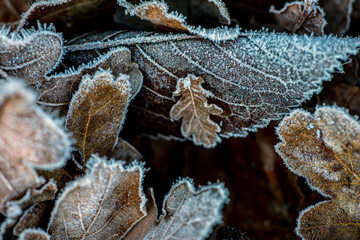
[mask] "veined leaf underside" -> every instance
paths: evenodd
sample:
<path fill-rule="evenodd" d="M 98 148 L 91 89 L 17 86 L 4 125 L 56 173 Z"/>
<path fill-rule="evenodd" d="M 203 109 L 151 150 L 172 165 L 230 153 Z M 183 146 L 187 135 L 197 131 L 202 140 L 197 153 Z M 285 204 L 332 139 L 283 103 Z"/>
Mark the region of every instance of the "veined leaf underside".
<path fill-rule="evenodd" d="M 100 42 L 81 46 L 81 50 L 107 47 L 117 43 L 129 47 L 132 53 L 132 60 L 138 63 L 141 71 L 144 75 L 144 85 L 141 91 L 133 103 L 137 112 L 142 111 L 141 115 L 149 117 L 140 119 L 141 124 L 150 125 L 141 121 L 154 119 L 161 128 L 156 131 L 166 135 L 170 130 L 165 128 L 172 125 L 168 120 L 171 107 L 176 103 L 171 94 L 176 88 L 177 81 L 189 74 L 202 77 L 206 81 L 202 86 L 212 94 L 207 98 L 224 110 L 223 115 L 211 117 L 215 122 L 221 126 L 220 136 L 225 137 L 238 136 L 245 137 L 249 131 L 256 131 L 257 128 L 266 126 L 270 121 L 279 119 L 289 111 L 320 91 L 322 82 L 331 80 L 331 73 L 336 69 L 341 69 L 341 60 L 345 60 L 349 54 L 355 54 L 359 45 L 359 38 L 338 38 L 330 36 L 320 37 L 313 37 L 273 33 L 258 31 L 260 32 L 246 32 L 235 40 L 221 42 L 217 42 L 201 39 L 186 39 L 182 40 L 175 35 L 158 35 L 154 37 L 149 33 L 135 33 L 140 36 L 136 41 L 128 32 L 129 40 L 119 35 L 114 39 L 108 38 L 102 46 Z M 73 51 L 78 49 L 75 45 L 66 47 Z M 181 34 L 181 38 L 185 38 L 185 34 Z M 168 37 L 173 36 L 174 41 Z"/>

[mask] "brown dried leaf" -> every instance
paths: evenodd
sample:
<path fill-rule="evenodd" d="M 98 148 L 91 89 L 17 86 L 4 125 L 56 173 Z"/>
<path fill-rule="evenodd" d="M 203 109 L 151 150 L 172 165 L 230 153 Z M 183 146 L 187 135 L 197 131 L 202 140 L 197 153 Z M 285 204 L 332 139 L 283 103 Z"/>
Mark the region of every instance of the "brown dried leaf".
<path fill-rule="evenodd" d="M 206 97 L 210 95 L 210 93 L 204 89 L 203 89 L 201 85 L 204 81 L 202 77 L 197 77 L 190 75 L 185 78 L 183 78 L 178 81 L 176 90 L 173 94 L 173 96 L 181 96 L 177 103 L 173 105 L 170 111 L 170 118 L 173 120 L 178 120 L 182 119 L 181 132 L 184 137 L 193 140 L 194 143 L 198 145 L 202 145 L 206 147 L 211 147 L 221 140 L 217 133 L 221 131 L 221 127 L 210 119 L 210 115 L 219 115 L 223 112 L 222 109 L 214 104 L 208 104 Z"/>
<path fill-rule="evenodd" d="M 41 85 L 39 90 L 40 94 L 38 98 L 38 103 L 43 106 L 52 107 L 60 111 L 60 115 L 65 115 L 73 95 L 77 90 L 83 76 L 87 74 L 93 75 L 100 69 L 110 70 L 116 78 L 122 74 L 126 74 L 129 75 L 129 81 L 131 85 L 131 98 L 133 98 L 139 91 L 142 85 L 143 77 L 137 64 L 131 61 L 131 54 L 129 50 L 125 48 L 117 48 L 99 57 L 91 63 L 81 66 L 78 70 L 51 76 L 46 79 L 46 84 Z M 91 62 L 90 58 L 89 62 Z"/>
<path fill-rule="evenodd" d="M 324 18 L 324 11 L 317 6 L 312 6 L 314 5 L 313 0 L 306 0 L 305 2 L 301 2 L 287 3 L 281 10 L 276 10 L 272 5 L 269 11 L 274 15 L 276 20 L 279 25 L 283 27 L 287 31 L 294 33 L 306 34 L 323 35 L 324 33 L 324 26 L 326 25 L 326 21 Z"/>
<path fill-rule="evenodd" d="M 92 77 L 88 76 L 84 76 L 77 93 L 73 96 L 66 122 L 66 126 L 69 131 L 73 133 L 73 137 L 75 140 L 75 148 L 82 152 L 83 165 L 92 153 L 97 153 L 103 156 L 116 144 L 121 127 L 126 113 L 130 95 L 130 86 L 126 75 L 121 75 L 115 80 L 111 73 L 104 71 L 99 71 Z"/>
<path fill-rule="evenodd" d="M 297 174 L 305 177 L 311 187 L 315 189 L 325 196 L 332 198 L 332 201 L 322 202 L 303 211 L 300 216 L 298 222 L 297 233 L 305 239 L 360 239 L 360 233 L 359 227 L 360 221 L 359 209 L 360 205 L 360 150 L 360 124 L 353 118 L 341 109 L 334 107 L 318 107 L 314 116 L 306 112 L 297 110 L 288 117 L 283 120 L 278 129 L 278 133 L 282 141 L 276 147 L 278 152 L 284 160 L 288 168 Z"/>
<path fill-rule="evenodd" d="M 323 0 L 323 4 L 326 15 L 326 18 L 328 23 L 325 28 L 325 29 L 327 33 L 331 33 L 339 35 L 343 35 L 349 28 L 350 24 L 350 16 L 352 12 L 352 6 L 355 0 Z"/>
<path fill-rule="evenodd" d="M 0 211 L 4 212 L 6 202 L 12 199 L 21 197 L 25 193 L 27 189 L 39 187 L 43 181 L 39 179 L 33 168 L 50 169 L 56 168 L 64 165 L 69 153 L 70 147 L 70 143 L 66 134 L 60 129 L 56 123 L 36 106 L 34 102 L 34 96 L 26 90 L 18 83 L 12 82 L 8 83 L 0 82 L 0 184 L 1 188 L 0 195 Z"/>
<path fill-rule="evenodd" d="M 133 226 L 129 232 L 125 235 L 124 240 L 143 239 L 143 238 L 150 230 L 156 226 L 157 218 L 157 209 L 153 190 L 151 187 L 146 193 L 147 201 L 145 206 L 147 215 L 143 218 Z"/>
<path fill-rule="evenodd" d="M 45 232 L 44 230 L 40 229 L 25 229 L 27 230 L 23 231 L 19 237 L 19 240 L 50 240 L 50 235 Z"/>
<path fill-rule="evenodd" d="M 14 35 L 14 33 L 9 34 L 8 30 L 0 29 L 0 76 L 2 71 L 5 72 L 9 77 L 23 78 L 29 82 L 32 87 L 37 87 L 43 83 L 44 75 L 57 66 L 63 54 L 62 45 L 63 44 L 61 35 L 51 31 L 43 29 L 39 25 L 39 30 L 35 31 L 24 31 L 20 34 Z"/>
<path fill-rule="evenodd" d="M 58 199 L 50 221 L 48 231 L 53 239 L 121 239 L 128 230 L 140 219 L 145 215 L 145 199 L 142 190 L 141 184 L 143 176 L 143 170 L 141 166 L 137 165 L 126 168 L 120 163 L 112 162 L 107 162 L 94 156 L 89 162 L 90 166 L 87 175 L 70 184 Z"/>

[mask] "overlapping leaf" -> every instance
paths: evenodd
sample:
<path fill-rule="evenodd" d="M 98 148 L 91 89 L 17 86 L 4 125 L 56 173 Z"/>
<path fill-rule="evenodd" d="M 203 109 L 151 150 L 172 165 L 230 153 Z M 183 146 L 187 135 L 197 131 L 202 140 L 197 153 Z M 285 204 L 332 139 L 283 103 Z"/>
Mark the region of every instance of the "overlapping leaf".
<path fill-rule="evenodd" d="M 185 78 L 178 81 L 176 90 L 173 94 L 173 96 L 181 96 L 177 103 L 171 108 L 170 117 L 173 120 L 177 120 L 182 119 L 181 131 L 183 136 L 187 138 L 192 139 L 195 144 L 202 145 L 206 147 L 210 147 L 216 145 L 216 142 L 220 142 L 220 137 L 216 134 L 221 130 L 220 126 L 215 123 L 210 119 L 210 115 L 219 115 L 224 111 L 214 104 L 208 104 L 206 97 L 210 95 L 201 85 L 204 81 L 201 77 L 197 77 L 190 75 Z"/>
<path fill-rule="evenodd" d="M 39 87 L 40 96 L 38 98 L 38 102 L 43 106 L 49 106 L 61 111 L 61 115 L 66 115 L 70 102 L 73 96 L 78 89 L 83 76 L 87 74 L 94 75 L 96 71 L 101 69 L 110 70 L 116 78 L 121 74 L 125 74 L 129 75 L 129 80 L 131 87 L 130 93 L 132 98 L 137 94 L 141 87 L 143 78 L 137 64 L 131 61 L 130 51 L 125 48 L 116 48 L 99 57 L 95 57 L 87 59 L 90 63 L 84 64 L 75 71 L 70 71 L 66 73 L 58 74 L 47 77 L 47 78 L 43 85 Z M 81 57 L 78 57 L 77 60 Z"/>
<path fill-rule="evenodd" d="M 40 229 L 25 229 L 27 230 L 23 231 L 19 237 L 19 240 L 50 240 L 50 235 L 45 232 L 44 230 Z"/>
<path fill-rule="evenodd" d="M 104 156 L 116 144 L 119 131 L 122 125 L 127 108 L 130 96 L 130 86 L 127 75 L 122 75 L 115 80 L 113 76 L 110 72 L 102 71 L 104 72 L 97 72 L 93 77 L 85 76 L 80 84 L 78 92 L 73 96 L 68 115 L 66 125 L 68 130 L 74 133 L 75 147 L 77 150 L 81 151 L 84 164 L 93 152 Z"/>
<path fill-rule="evenodd" d="M 62 47 L 62 38 L 60 34 L 44 29 L 39 26 L 40 29 L 36 31 L 24 31 L 20 34 L 15 35 L 14 33 L 10 33 L 4 28 L 0 29 L 0 70 L 4 72 L 10 77 L 25 78 L 32 86 L 37 87 L 43 83 L 44 76 L 58 64 L 63 54 Z"/>
<path fill-rule="evenodd" d="M 139 166 L 124 168 L 121 163 L 111 162 L 106 162 L 94 156 L 89 162 L 93 165 L 85 177 L 81 178 L 69 185 L 57 201 L 55 209 L 54 209 L 48 231 L 53 239 L 121 239 L 128 230 L 141 218 L 145 215 L 144 205 L 145 201 L 142 191 L 141 183 L 143 175 L 143 169 Z"/>
<path fill-rule="evenodd" d="M 188 180 L 183 180 L 173 186 L 164 200 L 163 213 L 159 220 L 159 222 L 144 235 L 143 240 L 152 239 L 204 239 L 210 232 L 213 225 L 221 221 L 221 210 L 228 197 L 228 193 L 222 184 L 215 184 L 204 187 L 196 191 L 192 183 Z M 145 229 L 138 229 L 138 231 L 142 231 Z"/>
<path fill-rule="evenodd" d="M 34 102 L 35 98 L 31 93 L 27 92 L 21 84 L 13 82 L 9 83 L 0 82 L 0 184 L 1 188 L 0 195 L 0 211 L 4 212 L 6 202 L 12 199 L 21 197 L 25 193 L 27 189 L 39 187 L 44 180 L 39 179 L 33 167 L 45 169 L 51 169 L 64 165 L 69 153 L 70 145 L 67 135 L 60 129 L 56 123 L 36 106 Z"/>
<path fill-rule="evenodd" d="M 300 216 L 298 222 L 297 233 L 304 239 L 360 239 L 360 214 L 359 210 L 360 206 L 360 126 L 359 122 L 342 110 L 335 107 L 318 107 L 314 115 L 302 111 L 296 110 L 288 117 L 283 120 L 278 129 L 278 133 L 282 141 L 275 147 L 284 160 L 288 168 L 297 174 L 305 177 L 310 185 L 325 196 L 332 198 L 331 201 L 322 202 L 303 211 Z"/>

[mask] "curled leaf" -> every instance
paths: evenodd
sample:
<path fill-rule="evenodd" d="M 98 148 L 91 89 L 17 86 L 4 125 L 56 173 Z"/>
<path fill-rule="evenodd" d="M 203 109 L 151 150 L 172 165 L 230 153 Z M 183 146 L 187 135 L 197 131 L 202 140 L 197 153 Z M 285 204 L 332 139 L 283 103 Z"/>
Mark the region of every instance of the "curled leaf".
<path fill-rule="evenodd" d="M 64 165 L 69 154 L 70 144 L 68 137 L 58 125 L 38 107 L 34 103 L 35 97 L 20 84 L 15 82 L 5 83 L 0 83 L 0 184 L 1 188 L 0 195 L 0 211 L 4 212 L 6 202 L 12 199 L 21 197 L 25 193 L 27 189 L 39 187 L 43 181 L 39 179 L 33 167 L 43 169 L 52 169 Z"/>
<path fill-rule="evenodd" d="M 118 134 L 120 130 L 126 113 L 130 95 L 130 87 L 127 75 L 121 75 L 115 80 L 111 73 L 106 71 L 96 73 L 93 77 L 85 76 L 80 84 L 78 92 L 73 96 L 66 122 L 66 126 L 69 131 L 73 132 L 75 141 L 75 148 L 81 151 L 84 165 L 92 153 L 97 153 L 104 156 L 116 143 L 118 138 Z"/>
<path fill-rule="evenodd" d="M 277 22 L 286 30 L 293 33 L 307 34 L 322 35 L 324 34 L 324 27 L 327 23 L 324 17 L 324 11 L 319 7 L 314 5 L 316 1 L 310 0 L 306 0 L 303 2 L 299 2 L 287 3 L 282 9 L 276 10 L 272 5 L 269 11 L 274 15 Z"/>
<path fill-rule="evenodd" d="M 63 54 L 62 45 L 63 44 L 61 35 L 49 30 L 43 29 L 39 26 L 40 29 L 36 31 L 22 31 L 21 34 L 10 33 L 5 29 L 0 30 L 0 70 L 4 71 L 9 77 L 24 78 L 34 87 L 38 87 L 43 83 L 44 75 L 57 66 Z"/>
<path fill-rule="evenodd" d="M 141 218 L 145 215 L 145 199 L 142 192 L 141 183 L 143 176 L 143 168 L 135 164 L 133 167 L 124 168 L 121 163 L 111 162 L 109 163 L 94 156 L 90 162 L 91 166 L 89 172 L 83 177 L 70 184 L 58 199 L 50 221 L 48 231 L 53 239 L 82 239 L 86 238 L 91 239 L 121 239 L 128 230 Z"/>
<path fill-rule="evenodd" d="M 136 15 L 142 19 L 147 20 L 151 22 L 156 26 L 160 26 L 180 31 L 188 32 L 211 40 L 218 41 L 234 39 L 239 36 L 239 27 L 233 28 L 231 32 L 226 28 L 207 29 L 203 29 L 199 26 L 200 27 L 195 27 L 191 26 L 186 23 L 186 18 L 180 14 L 176 12 L 169 12 L 168 5 L 164 2 L 155 0 L 142 2 L 138 5 L 134 5 L 130 3 L 126 0 L 118 0 L 119 5 L 126 8 L 126 9 L 130 15 Z M 209 0 L 217 6 L 222 16 L 230 22 L 229 14 L 224 3 L 220 0 Z"/>
<path fill-rule="evenodd" d="M 315 189 L 325 196 L 332 198 L 332 200 L 318 204 L 307 209 L 302 212 L 298 220 L 297 233 L 305 239 L 360 239 L 360 233 L 359 227 L 360 221 L 359 209 L 360 205 L 360 150 L 360 123 L 342 110 L 335 107 L 318 107 L 314 115 L 299 110 L 295 111 L 288 117 L 283 120 L 278 129 L 278 133 L 282 141 L 276 146 L 276 150 L 284 160 L 287 167 L 297 174 L 305 177 L 311 187 Z"/>
<path fill-rule="evenodd" d="M 192 135 L 192 139 L 195 144 L 202 145 L 206 147 L 210 147 L 216 145 L 216 142 L 222 141 L 217 134 L 221 130 L 220 126 L 215 123 L 210 119 L 210 115 L 219 115 L 224 111 L 214 104 L 208 104 L 206 97 L 210 95 L 201 85 L 204 81 L 203 78 L 190 75 L 185 78 L 179 80 L 177 84 L 177 88 L 173 95 L 174 96 L 181 96 L 177 103 L 170 109 L 170 118 L 173 120 L 177 120 L 182 119 L 181 131 L 184 137 L 188 138 Z"/>

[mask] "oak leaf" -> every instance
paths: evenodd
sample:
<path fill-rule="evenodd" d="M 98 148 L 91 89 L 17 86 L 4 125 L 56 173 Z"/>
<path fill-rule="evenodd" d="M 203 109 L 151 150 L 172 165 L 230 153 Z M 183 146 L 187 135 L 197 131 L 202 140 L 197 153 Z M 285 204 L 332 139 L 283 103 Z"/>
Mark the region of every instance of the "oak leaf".
<path fill-rule="evenodd" d="M 171 120 L 177 120 L 182 119 L 181 131 L 183 136 L 189 139 L 192 139 L 195 144 L 207 147 L 211 147 L 222 140 L 217 134 L 221 129 L 219 125 L 215 123 L 210 119 L 210 115 L 219 115 L 224 111 L 214 104 L 208 104 L 206 97 L 211 94 L 201 87 L 201 85 L 204 81 L 202 77 L 198 77 L 190 75 L 178 81 L 176 90 L 173 94 L 173 96 L 181 96 L 177 103 L 170 109 L 170 116 Z"/>
<path fill-rule="evenodd" d="M 323 195 L 332 199 L 307 208 L 300 215 L 298 220 L 297 233 L 304 239 L 360 239 L 360 233 L 359 227 L 360 221 L 359 209 L 360 205 L 360 199 L 359 195 L 360 189 L 360 123 L 343 110 L 335 107 L 318 107 L 313 116 L 309 113 L 299 110 L 294 111 L 291 115 L 282 121 L 278 129 L 278 134 L 282 142 L 276 145 L 276 149 L 289 169 L 295 173 L 306 178 L 309 185 Z"/>
<path fill-rule="evenodd" d="M 27 91 L 20 83 L 15 82 L 5 83 L 0 81 L 0 187 L 0 211 L 5 212 L 7 202 L 13 199 L 17 199 L 23 196 L 27 189 L 39 187 L 44 182 L 38 176 L 33 168 L 46 169 L 52 169 L 60 167 L 64 165 L 69 155 L 70 143 L 68 137 L 58 125 L 58 123 L 53 120 L 43 112 L 40 108 L 35 105 L 35 97 L 32 93 Z"/>
<path fill-rule="evenodd" d="M 53 239 L 121 239 L 128 230 L 141 218 L 145 215 L 145 199 L 141 185 L 144 171 L 142 167 L 138 165 L 125 168 L 121 162 L 108 162 L 95 156 L 89 162 L 89 170 L 85 176 L 68 185 L 57 201 L 49 224 L 48 231 Z"/>
<path fill-rule="evenodd" d="M 13 77 L 26 79 L 30 84 L 32 86 L 36 88 L 43 83 L 42 81 L 46 73 L 53 69 L 58 65 L 63 53 L 62 44 L 63 46 L 62 38 L 60 34 L 53 32 L 53 28 L 43 28 L 39 25 L 39 30 L 31 30 L 23 31 L 19 34 L 9 33 L 9 29 L 4 28 L 0 29 L 0 76 L 2 70 L 7 76 L 2 77 Z"/>
<path fill-rule="evenodd" d="M 93 152 L 104 156 L 117 143 L 118 135 L 124 119 L 130 96 L 130 86 L 127 75 L 121 75 L 115 80 L 112 74 L 107 71 L 98 71 L 93 77 L 89 76 L 85 76 L 80 84 L 79 89 L 73 97 L 72 100 L 66 122 L 67 129 L 72 132 L 75 140 L 74 147 L 82 153 L 83 165 Z"/>

